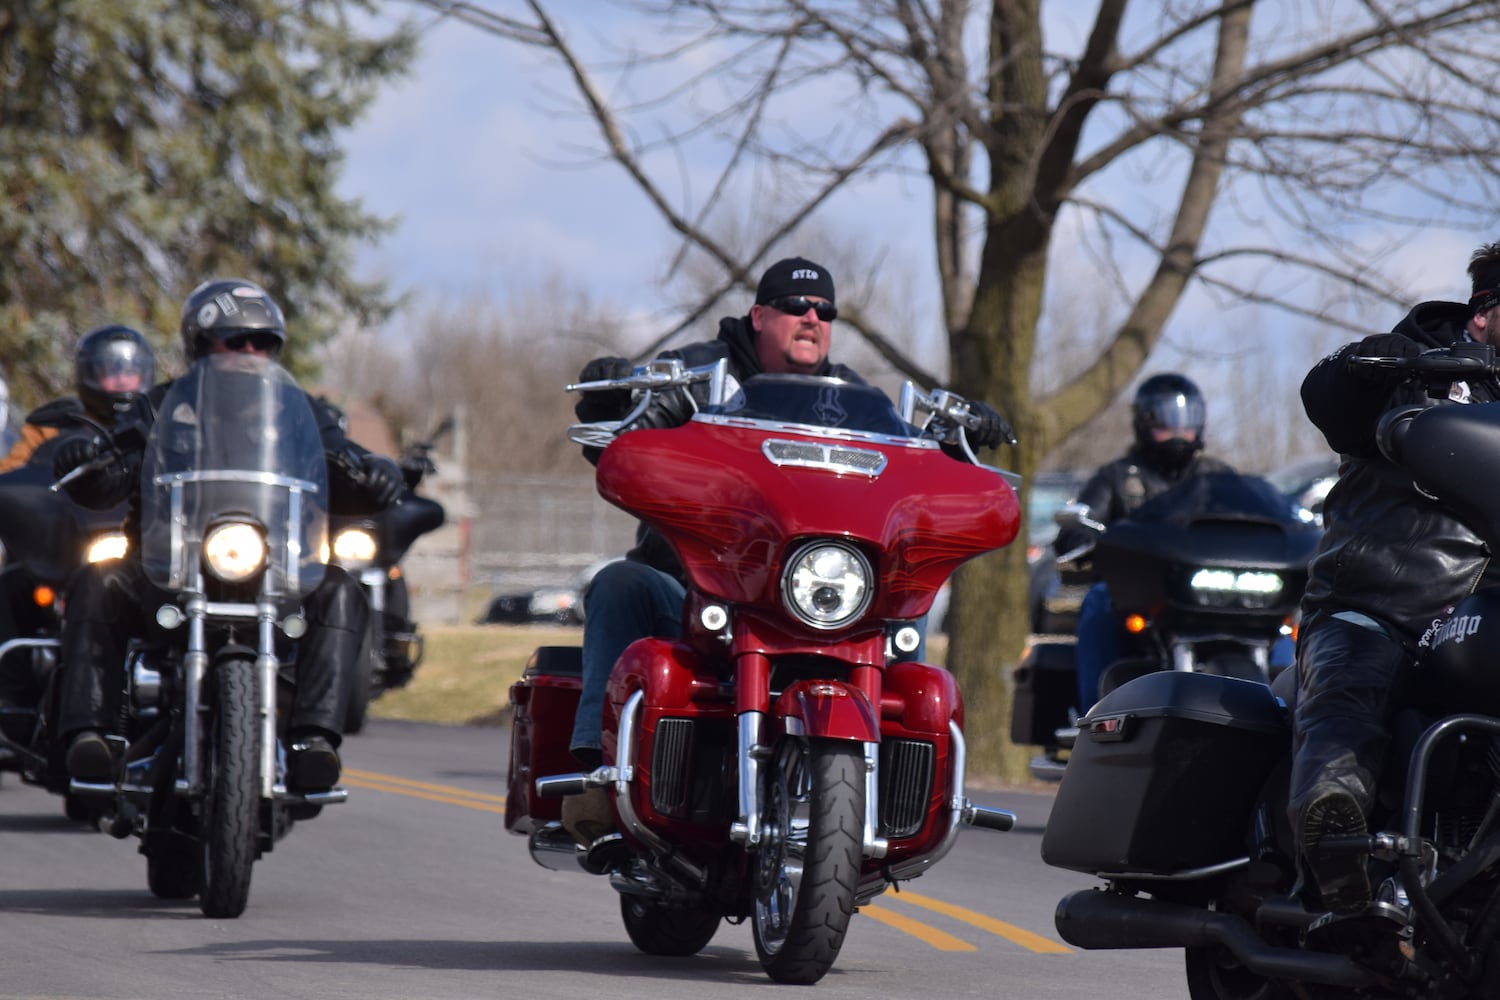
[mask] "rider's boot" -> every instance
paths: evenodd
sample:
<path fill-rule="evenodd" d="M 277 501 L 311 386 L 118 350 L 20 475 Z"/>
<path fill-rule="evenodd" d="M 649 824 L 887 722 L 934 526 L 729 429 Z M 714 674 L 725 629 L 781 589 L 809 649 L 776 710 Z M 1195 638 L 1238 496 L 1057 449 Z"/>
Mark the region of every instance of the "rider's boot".
<path fill-rule="evenodd" d="M 1367 867 L 1367 855 L 1363 851 L 1327 850 L 1320 842 L 1329 837 L 1364 837 L 1368 833 L 1365 815 L 1359 801 L 1343 787 L 1331 785 L 1316 794 L 1303 810 L 1298 838 L 1303 847 L 1303 860 L 1316 886 L 1323 905 L 1330 912 L 1344 915 L 1361 912 L 1373 898 Z"/>
<path fill-rule="evenodd" d="M 561 821 L 564 828 L 580 847 L 588 847 L 602 837 L 614 831 L 614 820 L 612 808 L 606 789 L 602 787 L 591 787 L 583 793 L 566 797 L 563 801 L 561 809 Z"/>
<path fill-rule="evenodd" d="M 313 729 L 291 734 L 287 758 L 288 788 L 299 792 L 330 790 L 337 782 L 341 772 L 341 761 L 333 743 L 328 734 Z"/>
<path fill-rule="evenodd" d="M 101 734 L 92 730 L 85 730 L 74 734 L 71 738 L 65 757 L 65 765 L 69 777 L 76 780 L 93 783 L 109 782 L 112 778 L 114 768 L 112 755 L 108 744 Z"/>

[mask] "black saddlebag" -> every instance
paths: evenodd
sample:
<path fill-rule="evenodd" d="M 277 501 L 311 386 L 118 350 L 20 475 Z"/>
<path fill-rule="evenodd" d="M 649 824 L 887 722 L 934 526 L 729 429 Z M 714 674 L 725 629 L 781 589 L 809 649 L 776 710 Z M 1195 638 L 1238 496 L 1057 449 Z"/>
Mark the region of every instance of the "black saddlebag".
<path fill-rule="evenodd" d="M 1010 736 L 1013 743 L 1024 746 L 1030 745 L 1051 746 L 1057 743 L 1056 730 L 1070 725 L 1068 710 L 1078 702 L 1074 646 L 1070 643 L 1039 642 L 1031 645 L 1013 673 L 1014 687 Z"/>
<path fill-rule="evenodd" d="M 1206 867 L 1245 856 L 1254 802 L 1275 763 L 1290 750 L 1290 722 L 1286 711 L 1267 686 L 1256 682 L 1196 673 L 1159 672 L 1129 681 L 1097 703 L 1080 723 L 1081 731 L 1064 773 L 1042 841 L 1041 854 L 1048 865 L 1094 874 L 1108 873 L 1173 874 Z"/>

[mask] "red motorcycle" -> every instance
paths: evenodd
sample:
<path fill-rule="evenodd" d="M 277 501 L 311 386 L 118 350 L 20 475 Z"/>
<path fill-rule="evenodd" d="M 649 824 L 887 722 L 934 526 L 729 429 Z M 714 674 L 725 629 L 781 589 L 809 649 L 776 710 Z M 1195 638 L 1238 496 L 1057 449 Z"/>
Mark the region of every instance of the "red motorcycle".
<path fill-rule="evenodd" d="M 568 387 L 637 389 L 638 405 L 624 421 L 574 426 L 572 440 L 604 449 L 596 467 L 599 494 L 657 530 L 673 544 L 689 579 L 681 640 L 639 639 L 616 662 L 606 695 L 602 767 L 582 774 L 567 749 L 580 686 L 580 649 L 539 648 L 510 695 L 514 707 L 506 827 L 529 837 L 532 856 L 546 868 L 609 874 L 631 942 L 648 954 L 691 955 L 706 947 L 721 921 L 751 920 L 758 960 L 772 980 L 816 983 L 836 960 L 853 910 L 897 882 L 919 876 L 951 849 L 961 824 L 1008 831 L 1015 816 L 972 804 L 966 796 L 962 700 L 948 671 L 916 660 L 925 616 L 940 586 L 962 561 L 1009 544 L 1019 532 L 1019 505 L 1008 474 L 978 463 L 967 443 L 968 403 L 954 394 L 903 389 L 900 410 L 875 387 L 813 376 L 758 376 L 737 386 L 720 365 L 697 369 L 659 360 L 622 379 Z M 559 825 L 561 796 L 609 788 L 618 831 L 580 848 Z M 677 428 L 629 430 L 653 394 L 707 380 L 709 404 Z"/>

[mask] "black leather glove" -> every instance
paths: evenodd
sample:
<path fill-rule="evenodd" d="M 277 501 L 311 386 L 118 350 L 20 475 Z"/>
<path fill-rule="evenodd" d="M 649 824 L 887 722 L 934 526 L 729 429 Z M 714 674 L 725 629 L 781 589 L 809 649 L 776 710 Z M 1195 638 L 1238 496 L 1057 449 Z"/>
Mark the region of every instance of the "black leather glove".
<path fill-rule="evenodd" d="M 60 479 L 77 468 L 97 458 L 100 453 L 100 443 L 92 435 L 80 434 L 71 437 L 60 444 L 54 455 L 52 469 L 54 477 Z"/>
<path fill-rule="evenodd" d="M 1415 357 L 1422 353 L 1423 347 L 1415 341 L 1399 333 L 1383 333 L 1369 336 L 1358 342 L 1352 353 L 1352 357 Z M 1372 365 L 1352 363 L 1348 367 L 1351 375 L 1359 380 L 1376 384 L 1392 384 L 1401 380 L 1406 374 L 1400 370 L 1384 368 Z"/>
<path fill-rule="evenodd" d="M 969 408 L 970 416 L 978 418 L 978 424 L 966 432 L 972 446 L 991 448 L 997 447 L 1001 444 L 1015 445 L 1017 441 L 1012 426 L 996 409 L 981 401 L 970 401 Z"/>
<path fill-rule="evenodd" d="M 382 455 L 371 453 L 364 456 L 361 461 L 361 472 L 366 492 L 371 501 L 381 508 L 388 506 L 401 496 L 406 485 L 400 469 L 392 459 Z"/>
<path fill-rule="evenodd" d="M 575 405 L 575 414 L 581 422 L 595 422 L 619 419 L 629 411 L 632 400 L 631 390 L 625 389 L 582 391 Z M 577 382 L 589 382 L 620 378 L 633 374 L 634 367 L 628 359 L 614 356 L 607 356 L 591 360 L 581 369 Z"/>
<path fill-rule="evenodd" d="M 686 387 L 679 386 L 653 393 L 651 400 L 644 412 L 630 425 L 632 429 L 670 428 L 679 426 L 687 422 L 697 410 L 696 406 Z"/>

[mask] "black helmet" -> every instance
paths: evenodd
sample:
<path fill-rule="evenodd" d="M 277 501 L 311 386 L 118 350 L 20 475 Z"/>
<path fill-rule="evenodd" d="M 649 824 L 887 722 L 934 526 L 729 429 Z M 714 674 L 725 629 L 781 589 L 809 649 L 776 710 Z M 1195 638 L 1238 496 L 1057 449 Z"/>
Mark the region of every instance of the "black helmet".
<path fill-rule="evenodd" d="M 189 360 L 196 360 L 209 351 L 211 343 L 225 341 L 241 334 L 267 334 L 275 338 L 272 356 L 279 354 L 286 338 L 284 320 L 280 308 L 264 289 L 254 283 L 239 279 L 221 279 L 204 282 L 191 293 L 184 306 L 180 327 L 183 348 Z"/>
<path fill-rule="evenodd" d="M 1132 406 L 1132 426 L 1137 447 L 1148 462 L 1169 470 L 1182 468 L 1202 449 L 1206 411 L 1203 397 L 1197 386 L 1185 376 L 1175 373 L 1164 373 L 1149 377 L 1138 388 Z"/>
<path fill-rule="evenodd" d="M 130 409 L 136 398 L 151 389 L 155 378 L 154 352 L 146 338 L 134 329 L 117 324 L 98 327 L 88 332 L 79 340 L 75 355 L 75 384 L 77 393 L 89 412 L 101 418 L 109 419 Z"/>

